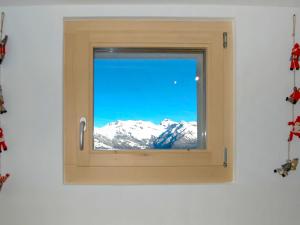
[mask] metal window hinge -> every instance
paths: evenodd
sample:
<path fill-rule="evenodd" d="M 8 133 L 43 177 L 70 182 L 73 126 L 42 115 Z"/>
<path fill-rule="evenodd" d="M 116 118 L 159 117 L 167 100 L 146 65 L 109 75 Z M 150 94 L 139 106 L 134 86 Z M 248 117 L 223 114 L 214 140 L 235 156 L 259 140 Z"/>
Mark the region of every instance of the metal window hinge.
<path fill-rule="evenodd" d="M 225 48 L 226 49 L 228 45 L 228 41 L 227 32 L 223 32 L 223 48 Z"/>
<path fill-rule="evenodd" d="M 228 165 L 227 163 L 228 155 L 227 157 L 228 152 L 226 146 L 224 149 L 224 160 L 223 165 L 225 169 Z"/>

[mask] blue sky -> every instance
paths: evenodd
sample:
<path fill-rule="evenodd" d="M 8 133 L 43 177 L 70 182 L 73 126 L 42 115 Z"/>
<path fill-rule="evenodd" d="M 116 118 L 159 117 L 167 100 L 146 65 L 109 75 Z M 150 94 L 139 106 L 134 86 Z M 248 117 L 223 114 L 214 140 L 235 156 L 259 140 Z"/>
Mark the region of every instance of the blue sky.
<path fill-rule="evenodd" d="M 196 67 L 197 61 L 194 59 L 94 59 L 94 122 L 96 127 L 100 127 L 110 122 L 118 120 L 140 120 L 151 121 L 157 124 L 164 119 L 167 118 L 177 121 L 185 120 L 186 121 L 197 121 L 196 91 Z"/>

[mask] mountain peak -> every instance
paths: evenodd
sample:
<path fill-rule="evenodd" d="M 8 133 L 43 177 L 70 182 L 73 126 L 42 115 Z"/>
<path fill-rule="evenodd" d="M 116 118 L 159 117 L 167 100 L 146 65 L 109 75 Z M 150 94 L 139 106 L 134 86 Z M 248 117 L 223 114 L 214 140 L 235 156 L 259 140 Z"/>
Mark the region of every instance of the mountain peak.
<path fill-rule="evenodd" d="M 164 128 L 168 128 L 169 126 L 178 123 L 176 122 L 175 122 L 170 119 L 167 118 L 163 120 L 160 122 L 160 125 L 164 127 Z"/>
<path fill-rule="evenodd" d="M 94 137 L 95 149 L 103 150 L 130 149 L 167 149 L 171 148 L 176 149 L 195 148 L 197 145 L 197 124 L 195 121 L 191 122 L 176 122 L 169 119 L 165 119 L 161 121 L 159 125 L 153 123 L 149 121 L 137 120 L 117 120 L 99 128 L 94 127 Z"/>

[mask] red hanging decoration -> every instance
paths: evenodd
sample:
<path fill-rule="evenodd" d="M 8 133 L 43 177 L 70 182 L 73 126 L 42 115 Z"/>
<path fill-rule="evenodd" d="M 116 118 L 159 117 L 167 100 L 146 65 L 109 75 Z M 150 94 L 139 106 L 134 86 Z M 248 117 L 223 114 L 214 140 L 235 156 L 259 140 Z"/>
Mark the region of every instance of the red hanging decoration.
<path fill-rule="evenodd" d="M 1 40 L 0 45 L 0 63 L 1 65 L 3 60 L 4 60 L 6 52 L 6 45 L 8 38 L 7 34 L 4 38 L 4 39 Z"/>
<path fill-rule="evenodd" d="M 293 49 L 292 47 L 291 57 L 291 61 L 290 70 L 292 71 L 296 69 L 297 70 L 299 70 L 299 65 L 300 49 L 300 45 L 297 43 L 295 43 Z"/>
<path fill-rule="evenodd" d="M 1 16 L 0 35 L 0 114 L 2 114 L 6 112 L 6 110 L 4 107 L 4 102 L 2 93 L 1 80 L 1 65 L 5 57 L 6 51 L 6 45 L 8 38 L 7 34 L 3 39 L 3 27 L 5 14 L 2 11 Z M 1 127 L 0 129 L 0 153 L 4 150 L 5 151 L 7 150 L 7 146 L 5 142 L 4 137 L 3 129 Z M 2 176 L 1 173 L 2 172 L 1 167 L 1 161 L 0 163 L 0 192 L 3 186 L 3 185 L 6 181 L 10 175 L 10 174 L 7 173 L 6 175 Z M 0 162 L 1 160 L 1 153 L 0 156 Z"/>
<path fill-rule="evenodd" d="M 5 107 L 4 106 L 4 100 L 2 92 L 2 87 L 0 84 L 0 114 L 6 113 L 7 111 Z"/>
<path fill-rule="evenodd" d="M 287 101 L 293 104 L 296 104 L 300 98 L 300 88 L 294 87 L 293 90 L 292 94 L 288 97 L 286 97 L 286 101 Z M 0 114 L 1 112 L 1 105 L 0 107 Z M 0 97 L 1 99 L 1 95 Z"/>
<path fill-rule="evenodd" d="M 3 150 L 6 151 L 7 150 L 7 146 L 5 142 L 4 137 L 3 129 L 1 127 L 0 129 L 0 154 Z"/>
<path fill-rule="evenodd" d="M 296 83 L 296 70 L 300 70 L 299 69 L 300 45 L 295 41 L 296 27 L 296 16 L 294 13 L 293 18 L 293 34 L 292 32 L 293 40 L 293 46 L 291 54 L 291 59 L 290 70 L 293 71 L 293 87 L 294 85 L 293 92 L 289 95 L 291 96 L 286 97 L 286 101 L 292 103 L 291 111 L 292 119 L 293 121 L 288 122 L 288 125 L 292 127 L 291 128 L 288 139 L 288 149 L 287 147 L 288 153 L 288 159 L 287 159 L 285 164 L 281 165 L 281 167 L 274 170 L 274 173 L 277 173 L 283 177 L 287 176 L 291 170 L 296 170 L 298 163 L 298 158 L 295 158 L 291 160 L 291 143 L 293 140 L 294 136 L 300 138 L 300 116 L 297 116 L 295 120 L 295 115 L 295 106 L 294 106 L 298 101 L 300 98 L 300 88 L 297 88 Z"/>
<path fill-rule="evenodd" d="M 3 185 L 10 176 L 11 175 L 7 173 L 6 175 L 2 176 L 0 174 L 0 190 L 1 190 Z"/>
<path fill-rule="evenodd" d="M 288 137 L 288 142 L 291 142 L 293 139 L 294 135 L 298 137 L 299 139 L 300 137 L 300 116 L 297 116 L 297 117 L 295 121 L 292 121 L 288 122 L 288 125 L 293 127 L 292 128 L 290 132 L 289 139 Z"/>

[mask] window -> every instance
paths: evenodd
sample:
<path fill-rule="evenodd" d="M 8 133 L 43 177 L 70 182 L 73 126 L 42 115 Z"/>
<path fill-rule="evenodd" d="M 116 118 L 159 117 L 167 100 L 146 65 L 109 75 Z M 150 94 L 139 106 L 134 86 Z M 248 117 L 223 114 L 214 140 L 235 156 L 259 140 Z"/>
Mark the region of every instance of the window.
<path fill-rule="evenodd" d="M 103 49 L 96 48 L 94 54 L 94 150 L 140 150 L 151 149 L 155 150 L 196 149 L 201 149 L 205 148 L 205 100 L 204 51 L 195 49 L 169 49 L 161 48 L 151 49 L 133 48 Z"/>
<path fill-rule="evenodd" d="M 152 20 L 132 20 L 104 19 L 102 20 L 66 20 L 64 25 L 64 170 L 66 183 L 100 184 L 147 183 L 189 183 L 230 181 L 232 177 L 233 125 L 233 92 L 231 22 Z M 223 47 L 226 34 L 227 48 Z"/>

